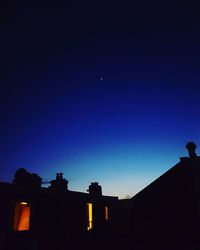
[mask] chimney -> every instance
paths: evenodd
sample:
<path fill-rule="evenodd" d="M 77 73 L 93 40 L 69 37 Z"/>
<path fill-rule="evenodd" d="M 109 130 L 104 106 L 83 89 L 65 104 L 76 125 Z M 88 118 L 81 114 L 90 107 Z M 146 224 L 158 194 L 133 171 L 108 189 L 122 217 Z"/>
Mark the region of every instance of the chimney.
<path fill-rule="evenodd" d="M 25 168 L 21 168 L 17 170 L 14 177 L 13 183 L 19 186 L 34 188 L 39 188 L 41 187 L 42 179 L 38 174 L 33 173 L 29 173 Z"/>
<path fill-rule="evenodd" d="M 91 197 L 95 198 L 103 196 L 102 195 L 102 189 L 100 185 L 99 186 L 98 182 L 92 182 L 89 187 L 89 191 L 88 189 L 90 196 L 91 194 Z"/>
<path fill-rule="evenodd" d="M 189 157 L 192 158 L 196 158 L 197 156 L 195 151 L 196 149 L 196 145 L 192 142 L 188 142 L 186 145 L 187 151 L 188 149 Z"/>
<path fill-rule="evenodd" d="M 57 173 L 56 175 L 56 179 L 51 181 L 50 183 L 51 183 L 50 189 L 56 190 L 67 191 L 68 189 L 68 182 L 67 180 L 63 178 L 63 173 Z"/>

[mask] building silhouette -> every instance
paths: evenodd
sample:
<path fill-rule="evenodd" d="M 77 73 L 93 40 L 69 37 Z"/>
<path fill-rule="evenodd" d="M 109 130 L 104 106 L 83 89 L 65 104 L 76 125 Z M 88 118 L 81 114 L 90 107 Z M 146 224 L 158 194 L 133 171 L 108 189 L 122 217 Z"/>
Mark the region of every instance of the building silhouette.
<path fill-rule="evenodd" d="M 63 178 L 63 173 L 57 173 L 56 178 L 50 182 L 50 186 L 47 188 L 42 187 L 42 178 L 35 174 L 31 174 L 25 169 L 19 169 L 15 174 L 13 183 L 8 183 L 0 182 L 0 197 L 1 201 L 0 218 L 0 249 L 4 250 L 17 249 L 23 250 L 42 249 L 58 250 L 71 248 L 76 249 L 131 249 L 135 250 L 160 249 L 180 249 L 184 250 L 189 249 L 195 250 L 200 249 L 199 231 L 200 221 L 200 158 L 195 154 L 196 145 L 190 141 L 186 146 L 189 152 L 189 157 L 181 157 L 178 163 L 132 198 L 120 200 L 116 197 L 102 195 L 102 187 L 96 182 L 91 183 L 87 193 L 71 191 L 68 188 L 68 181 Z"/>
<path fill-rule="evenodd" d="M 199 229 L 200 223 L 200 157 L 196 156 L 195 149 L 196 147 L 194 143 L 190 142 L 186 146 L 189 152 L 189 157 L 181 157 L 180 162 L 170 169 L 132 198 L 130 200 L 131 213 L 129 219 L 129 226 L 131 233 L 134 237 L 135 249 L 200 249 Z"/>

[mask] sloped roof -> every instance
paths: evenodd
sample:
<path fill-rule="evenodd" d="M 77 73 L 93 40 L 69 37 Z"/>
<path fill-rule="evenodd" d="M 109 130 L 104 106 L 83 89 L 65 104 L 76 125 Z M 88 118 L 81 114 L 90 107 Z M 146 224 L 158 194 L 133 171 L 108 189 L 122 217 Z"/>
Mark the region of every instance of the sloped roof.
<path fill-rule="evenodd" d="M 163 196 L 165 195 L 169 196 L 173 192 L 190 189 L 191 188 L 195 188 L 200 191 L 200 157 L 188 158 L 190 157 L 181 157 L 179 162 L 158 178 L 142 190 L 137 194 L 130 199 L 133 201 L 143 199 L 146 197 L 156 196 L 160 194 L 161 191 Z"/>

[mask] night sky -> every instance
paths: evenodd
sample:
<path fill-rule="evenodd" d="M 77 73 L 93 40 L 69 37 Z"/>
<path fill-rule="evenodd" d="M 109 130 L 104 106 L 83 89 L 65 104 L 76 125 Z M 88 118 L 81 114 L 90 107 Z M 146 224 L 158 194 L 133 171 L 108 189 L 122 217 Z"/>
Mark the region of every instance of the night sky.
<path fill-rule="evenodd" d="M 200 25 L 199 8 L 189 2 L 149 1 L 130 2 L 122 1 L 79 1 L 49 2 L 45 3 L 9 6 L 3 8 L 0 21 L 1 38 L 0 69 L 0 181 L 12 182 L 16 169 L 23 167 L 32 172 L 37 173 L 46 181 L 52 180 L 57 172 L 63 172 L 65 178 L 69 180 L 69 189 L 85 192 L 92 181 L 98 181 L 102 186 L 104 195 L 117 195 L 121 198 L 132 196 L 179 161 L 179 156 L 188 156 L 185 147 L 187 141 L 193 141 L 200 146 Z"/>

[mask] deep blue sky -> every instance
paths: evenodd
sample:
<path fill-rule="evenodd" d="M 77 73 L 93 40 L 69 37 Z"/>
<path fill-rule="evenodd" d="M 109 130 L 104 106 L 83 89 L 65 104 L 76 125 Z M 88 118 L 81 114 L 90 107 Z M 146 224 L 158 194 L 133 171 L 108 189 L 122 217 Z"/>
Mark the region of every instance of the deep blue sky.
<path fill-rule="evenodd" d="M 133 195 L 179 161 L 179 157 L 187 155 L 185 148 L 186 142 L 192 140 L 200 145 L 200 83 L 200 44 L 199 15 L 197 6 L 174 1 L 166 3 L 143 1 L 137 4 L 112 1 L 95 1 L 91 3 L 83 1 L 62 4 L 50 2 L 34 6 L 8 6 L 3 9 L 1 17 L 1 70 L 0 79 L 1 83 L 0 96 L 0 181 L 11 181 L 18 167 L 25 167 L 28 171 L 37 173 L 45 180 L 52 180 L 57 172 L 64 172 L 64 176 L 69 180 L 69 188 L 73 190 L 85 191 L 91 181 L 99 181 L 103 188 L 103 194 L 122 196 Z"/>

